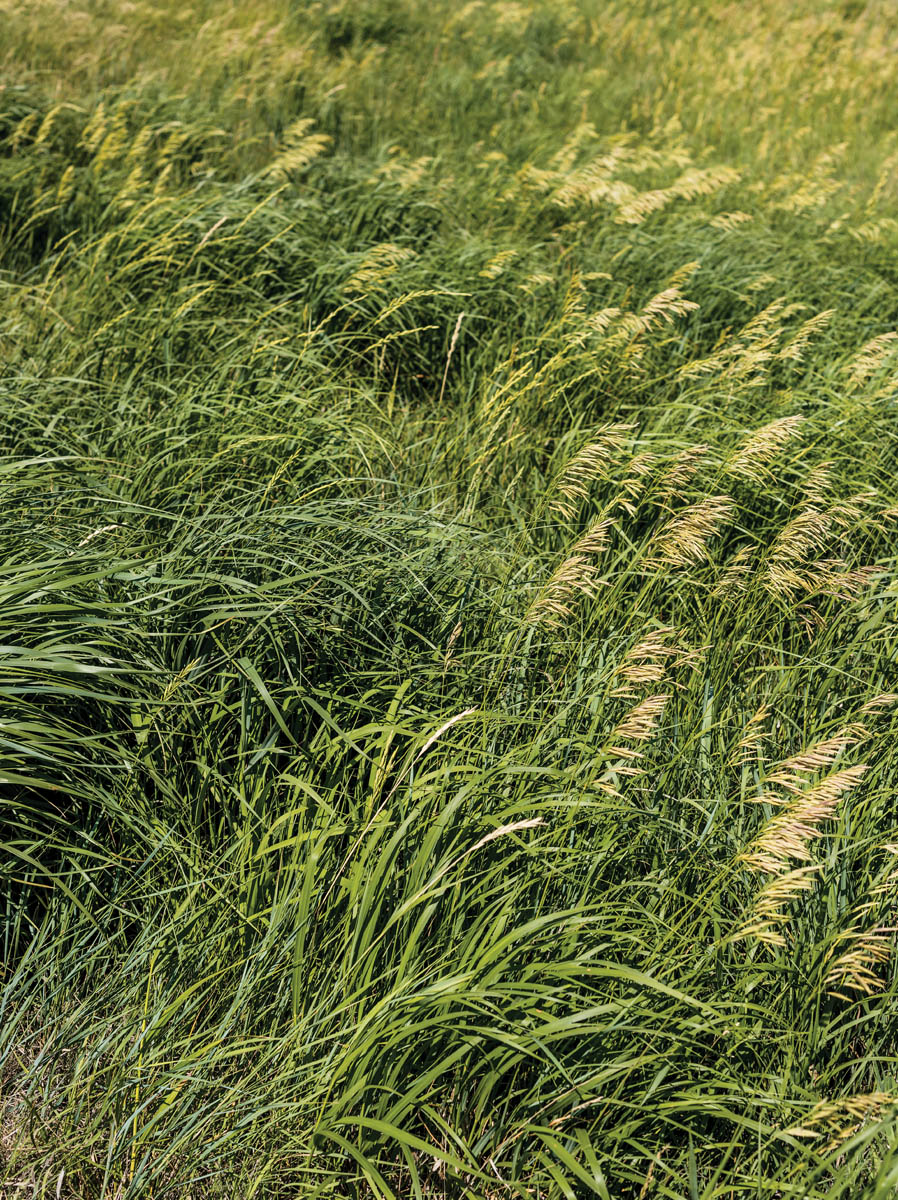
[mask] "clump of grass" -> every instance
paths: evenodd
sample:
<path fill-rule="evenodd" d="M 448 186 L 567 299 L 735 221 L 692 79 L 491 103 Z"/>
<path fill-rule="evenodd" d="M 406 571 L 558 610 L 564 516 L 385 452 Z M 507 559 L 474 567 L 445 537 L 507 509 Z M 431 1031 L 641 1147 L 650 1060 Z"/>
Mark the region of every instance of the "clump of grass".
<path fill-rule="evenodd" d="M 890 14 L 874 5 L 682 6 L 530 0 L 506 4 L 262 3 L 75 6 L 0 4 L 0 387 L 4 401 L 0 594 L 3 966 L 0 970 L 0 1191 L 63 1197 L 469 1197 L 886 1197 L 896 1195 L 896 617 L 894 589 L 898 292 L 887 268 L 896 238 Z"/>

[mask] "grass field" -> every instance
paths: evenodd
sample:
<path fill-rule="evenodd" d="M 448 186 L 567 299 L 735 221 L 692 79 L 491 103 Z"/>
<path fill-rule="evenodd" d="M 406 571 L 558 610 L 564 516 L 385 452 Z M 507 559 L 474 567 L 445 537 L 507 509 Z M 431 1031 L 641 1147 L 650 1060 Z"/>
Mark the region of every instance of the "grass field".
<path fill-rule="evenodd" d="M 898 40 L 892 0 L 473 0 L 151 0 L 0 0 L 0 844 L 0 1196 L 68 1200 L 502 1200 L 802 1200 L 898 1198 L 898 590 L 894 576 L 898 512 Z"/>

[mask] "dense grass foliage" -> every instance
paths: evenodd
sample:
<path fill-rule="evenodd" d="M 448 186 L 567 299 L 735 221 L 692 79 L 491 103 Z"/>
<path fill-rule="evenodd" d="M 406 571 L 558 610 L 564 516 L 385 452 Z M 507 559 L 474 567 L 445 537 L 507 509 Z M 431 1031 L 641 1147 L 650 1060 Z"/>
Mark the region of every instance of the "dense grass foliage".
<path fill-rule="evenodd" d="M 894 14 L 888 2 L 661 0 L 318 0 L 0 1 L 0 550 L 0 718 L 2 957 L 0 976 L 0 1193 L 113 1200 L 186 1197 L 604 1200 L 898 1197 L 898 978 L 893 942 L 898 896 L 898 597 L 893 572 L 898 511 L 898 98 Z"/>

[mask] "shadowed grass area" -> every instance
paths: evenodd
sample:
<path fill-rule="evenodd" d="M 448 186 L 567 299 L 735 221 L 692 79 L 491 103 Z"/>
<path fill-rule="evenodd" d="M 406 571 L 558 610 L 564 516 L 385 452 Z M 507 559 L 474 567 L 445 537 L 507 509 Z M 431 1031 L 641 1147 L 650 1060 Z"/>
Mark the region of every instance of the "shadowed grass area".
<path fill-rule="evenodd" d="M 896 996 L 898 607 L 893 573 L 898 501 L 898 250 L 895 33 L 888 3 L 667 3 L 338 1 L 0 3 L 0 896 L 0 1193 L 92 1200 L 373 1197 L 395 1200 L 885 1199 L 898 1196 Z"/>

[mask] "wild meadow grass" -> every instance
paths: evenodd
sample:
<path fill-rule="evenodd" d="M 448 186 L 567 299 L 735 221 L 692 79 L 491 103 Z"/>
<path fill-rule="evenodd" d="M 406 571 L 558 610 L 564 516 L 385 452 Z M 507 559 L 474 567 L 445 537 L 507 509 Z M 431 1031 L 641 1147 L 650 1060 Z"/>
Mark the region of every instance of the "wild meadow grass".
<path fill-rule="evenodd" d="M 0 746 L 3 936 L 0 975 L 0 1192 L 4 1197 L 469 1200 L 753 1200 L 898 1197 L 898 708 L 898 484 L 898 90 L 894 14 L 887 0 L 612 1 L 212 0 L 0 0 Z"/>

